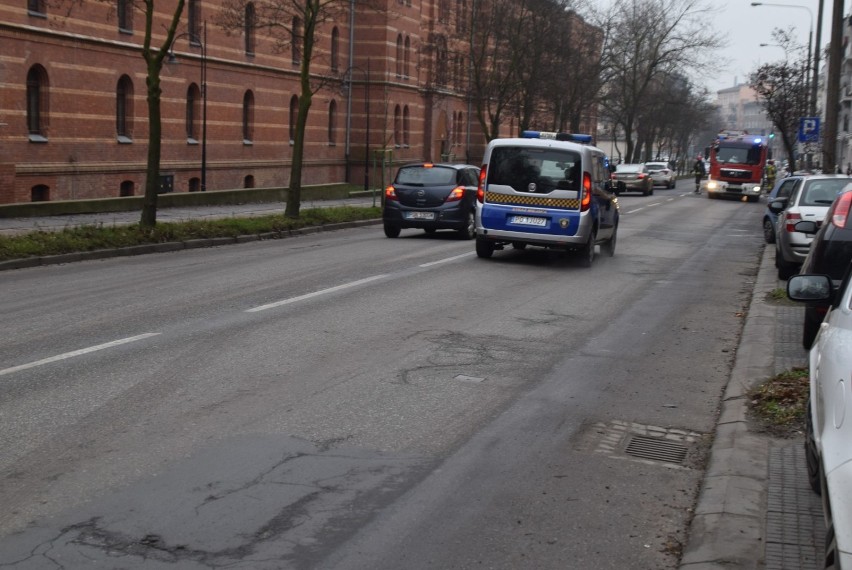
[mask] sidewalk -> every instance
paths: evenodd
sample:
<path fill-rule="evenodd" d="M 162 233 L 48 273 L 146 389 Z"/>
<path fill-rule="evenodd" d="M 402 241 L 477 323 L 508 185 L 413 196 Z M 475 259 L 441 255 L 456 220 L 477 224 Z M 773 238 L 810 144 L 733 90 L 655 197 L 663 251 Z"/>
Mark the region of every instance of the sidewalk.
<path fill-rule="evenodd" d="M 803 437 L 790 440 L 780 440 L 769 435 L 749 430 L 747 416 L 747 391 L 765 379 L 796 366 L 807 366 L 807 353 L 800 347 L 803 307 L 771 304 L 765 301 L 767 293 L 786 284 L 777 280 L 772 247 L 767 247 L 764 252 L 733 370 L 724 396 L 708 467 L 680 565 L 681 570 L 729 570 L 733 569 L 808 570 L 822 569 L 824 529 L 820 499 L 808 486 L 803 447 Z"/>

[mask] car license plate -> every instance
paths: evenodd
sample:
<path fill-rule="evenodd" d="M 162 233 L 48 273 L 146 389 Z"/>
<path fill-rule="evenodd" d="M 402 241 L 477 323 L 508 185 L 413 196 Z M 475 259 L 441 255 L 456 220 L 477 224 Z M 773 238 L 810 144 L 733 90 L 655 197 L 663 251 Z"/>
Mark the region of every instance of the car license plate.
<path fill-rule="evenodd" d="M 435 216 L 434 212 L 405 212 L 405 218 L 411 220 L 434 220 Z"/>
<path fill-rule="evenodd" d="M 522 225 L 527 225 L 543 227 L 547 226 L 547 220 L 548 219 L 544 218 L 525 216 L 512 216 L 510 219 L 510 223 Z"/>

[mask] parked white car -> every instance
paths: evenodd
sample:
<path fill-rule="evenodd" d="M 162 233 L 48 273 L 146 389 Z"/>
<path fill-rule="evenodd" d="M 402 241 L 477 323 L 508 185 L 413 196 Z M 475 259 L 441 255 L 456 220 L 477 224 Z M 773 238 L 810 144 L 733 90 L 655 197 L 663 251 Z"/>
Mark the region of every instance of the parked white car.
<path fill-rule="evenodd" d="M 676 179 L 674 172 L 666 162 L 646 162 L 645 166 L 655 185 L 662 185 L 668 188 L 674 188 Z"/>
<path fill-rule="evenodd" d="M 825 568 L 852 568 L 852 444 L 852 336 L 852 289 L 849 269 L 839 288 L 835 287 L 828 275 L 801 274 L 790 277 L 787 286 L 788 295 L 791 299 L 813 303 L 827 303 L 828 309 L 809 354 L 810 394 L 805 448 L 810 486 L 821 495 L 826 525 L 826 549 Z"/>

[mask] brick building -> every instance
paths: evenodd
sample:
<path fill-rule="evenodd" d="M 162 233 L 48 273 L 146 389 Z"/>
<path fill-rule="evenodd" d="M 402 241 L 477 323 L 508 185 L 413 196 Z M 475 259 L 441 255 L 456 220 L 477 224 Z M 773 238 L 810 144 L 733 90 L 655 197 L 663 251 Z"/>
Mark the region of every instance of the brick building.
<path fill-rule="evenodd" d="M 144 14 L 133 9 L 133 0 L 90 0 L 61 6 L 50 0 L 0 0 L 0 203 L 130 196 L 143 194 L 148 141 L 145 61 L 142 57 Z M 360 10 L 322 25 L 317 36 L 317 55 L 310 70 L 318 90 L 313 97 L 307 128 L 302 184 L 363 181 L 365 170 L 367 137 L 373 154 L 382 149 L 390 163 L 446 158 L 477 163 L 486 142 L 473 118 L 466 89 L 467 63 L 458 39 L 469 29 L 467 0 L 386 0 L 386 11 Z M 163 190 L 180 192 L 258 187 L 287 187 L 299 90 L 299 52 L 295 43 L 285 46 L 247 24 L 244 29 L 227 33 L 219 24 L 220 0 L 187 0 L 172 52 L 162 67 L 162 136 L 161 183 Z M 153 48 L 161 46 L 177 0 L 159 0 L 153 28 Z M 246 18 L 253 18 L 253 3 L 247 4 Z M 518 118 L 508 116 L 505 121 L 513 129 Z"/>

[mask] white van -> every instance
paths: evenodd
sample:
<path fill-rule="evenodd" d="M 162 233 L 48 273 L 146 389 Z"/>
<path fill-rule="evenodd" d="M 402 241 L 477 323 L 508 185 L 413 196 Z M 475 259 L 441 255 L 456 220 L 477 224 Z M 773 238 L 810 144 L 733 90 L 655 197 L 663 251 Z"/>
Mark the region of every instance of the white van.
<path fill-rule="evenodd" d="M 519 249 L 531 246 L 559 249 L 578 252 L 581 265 L 591 266 L 597 243 L 608 256 L 614 255 L 619 217 L 617 197 L 611 191 L 609 160 L 602 150 L 590 145 L 591 136 L 549 132 L 525 131 L 520 138 L 494 139 L 488 145 L 484 155 L 477 195 L 476 222 L 476 252 L 480 258 L 490 258 L 495 250 L 502 250 L 507 244 Z"/>

